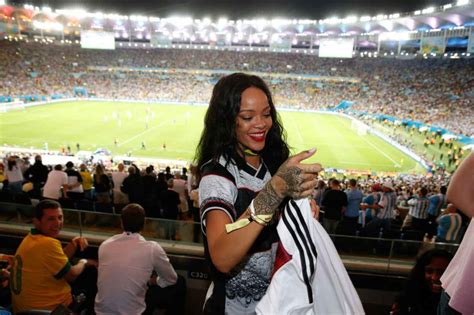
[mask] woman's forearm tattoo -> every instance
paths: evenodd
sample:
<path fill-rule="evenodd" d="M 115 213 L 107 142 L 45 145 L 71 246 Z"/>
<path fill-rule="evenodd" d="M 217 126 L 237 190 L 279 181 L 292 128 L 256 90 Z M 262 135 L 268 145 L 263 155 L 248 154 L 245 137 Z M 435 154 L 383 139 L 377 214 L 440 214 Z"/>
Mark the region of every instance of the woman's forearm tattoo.
<path fill-rule="evenodd" d="M 288 196 L 294 198 L 298 198 L 303 190 L 302 185 L 303 181 L 302 170 L 295 166 L 287 167 L 286 163 L 282 165 L 274 176 L 279 178 L 272 184 L 276 180 L 274 178 L 268 182 L 254 200 L 254 205 L 256 214 L 273 214 L 276 210 L 284 198 Z M 274 183 L 276 185 L 275 189 Z"/>
<path fill-rule="evenodd" d="M 262 214 L 273 214 L 276 210 L 283 199 L 275 190 L 270 181 L 269 181 L 255 198 L 254 201 L 254 205 L 255 211 L 257 215 Z"/>

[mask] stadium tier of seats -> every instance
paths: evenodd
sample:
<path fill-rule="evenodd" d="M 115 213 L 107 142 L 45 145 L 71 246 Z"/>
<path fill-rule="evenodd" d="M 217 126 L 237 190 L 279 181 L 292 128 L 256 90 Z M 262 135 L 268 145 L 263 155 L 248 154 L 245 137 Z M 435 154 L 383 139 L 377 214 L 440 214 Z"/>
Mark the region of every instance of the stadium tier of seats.
<path fill-rule="evenodd" d="M 189 102 L 208 102 L 214 84 L 224 71 L 237 71 L 258 72 L 267 79 L 274 95 L 276 105 L 302 109 L 320 109 L 334 107 L 344 100 L 355 102 L 351 109 L 371 113 L 382 114 L 419 121 L 445 128 L 453 132 L 470 136 L 474 134 L 474 127 L 472 123 L 474 86 L 472 75 L 474 68 L 474 59 L 470 58 L 452 60 L 444 58 L 403 60 L 391 58 L 374 58 L 330 59 L 300 54 L 222 51 L 208 51 L 173 49 L 117 49 L 113 51 L 87 50 L 78 46 L 2 41 L 0 43 L 0 74 L 3 78 L 0 84 L 0 96 L 14 100 L 37 100 L 39 96 L 59 96 L 66 97 L 83 96 L 118 99 L 155 100 Z"/>

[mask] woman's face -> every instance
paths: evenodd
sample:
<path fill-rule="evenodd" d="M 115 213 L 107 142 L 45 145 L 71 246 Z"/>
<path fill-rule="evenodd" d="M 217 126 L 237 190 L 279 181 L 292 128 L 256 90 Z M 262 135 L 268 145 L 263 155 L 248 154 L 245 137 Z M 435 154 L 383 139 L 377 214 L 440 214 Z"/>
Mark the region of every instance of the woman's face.
<path fill-rule="evenodd" d="M 265 139 L 268 132 L 272 126 L 271 109 L 266 94 L 261 90 L 254 87 L 250 87 L 243 91 L 241 98 L 240 110 L 236 118 L 236 135 L 239 146 L 243 151 L 247 148 L 255 152 L 261 151 L 265 146 Z"/>
<path fill-rule="evenodd" d="M 425 278 L 428 283 L 430 289 L 432 293 L 441 293 L 441 284 L 440 279 L 442 275 L 446 269 L 450 262 L 446 258 L 440 257 L 434 257 L 429 264 L 425 266 Z"/>

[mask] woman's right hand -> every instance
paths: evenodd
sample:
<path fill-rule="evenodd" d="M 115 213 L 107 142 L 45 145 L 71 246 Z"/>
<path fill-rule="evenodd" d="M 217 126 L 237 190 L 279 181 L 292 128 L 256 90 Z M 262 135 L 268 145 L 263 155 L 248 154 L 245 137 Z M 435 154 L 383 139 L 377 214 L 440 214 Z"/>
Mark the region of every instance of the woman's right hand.
<path fill-rule="evenodd" d="M 322 167 L 319 163 L 307 164 L 300 163 L 309 158 L 315 154 L 316 148 L 310 150 L 301 152 L 296 155 L 291 157 L 281 165 L 277 172 L 261 191 L 254 200 L 254 205 L 256 214 L 273 214 L 276 209 L 286 196 L 295 199 L 300 199 L 310 196 L 317 184 L 317 174 L 321 171 Z"/>

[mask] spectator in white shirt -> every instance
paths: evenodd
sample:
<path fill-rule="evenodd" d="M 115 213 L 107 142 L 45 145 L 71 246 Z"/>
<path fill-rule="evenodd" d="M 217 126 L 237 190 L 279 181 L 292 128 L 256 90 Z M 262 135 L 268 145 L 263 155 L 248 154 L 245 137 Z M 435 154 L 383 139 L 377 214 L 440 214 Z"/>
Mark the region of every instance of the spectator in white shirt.
<path fill-rule="evenodd" d="M 95 311 L 97 315 L 126 315 L 153 314 L 154 307 L 166 306 L 168 314 L 182 314 L 184 310 L 184 304 L 185 289 L 184 278 L 178 277 L 166 254 L 159 244 L 153 241 L 147 241 L 139 233 L 144 228 L 145 218 L 145 211 L 140 205 L 131 203 L 122 210 L 121 219 L 124 233 L 115 235 L 103 242 L 99 248 L 98 289 L 95 301 Z"/>

